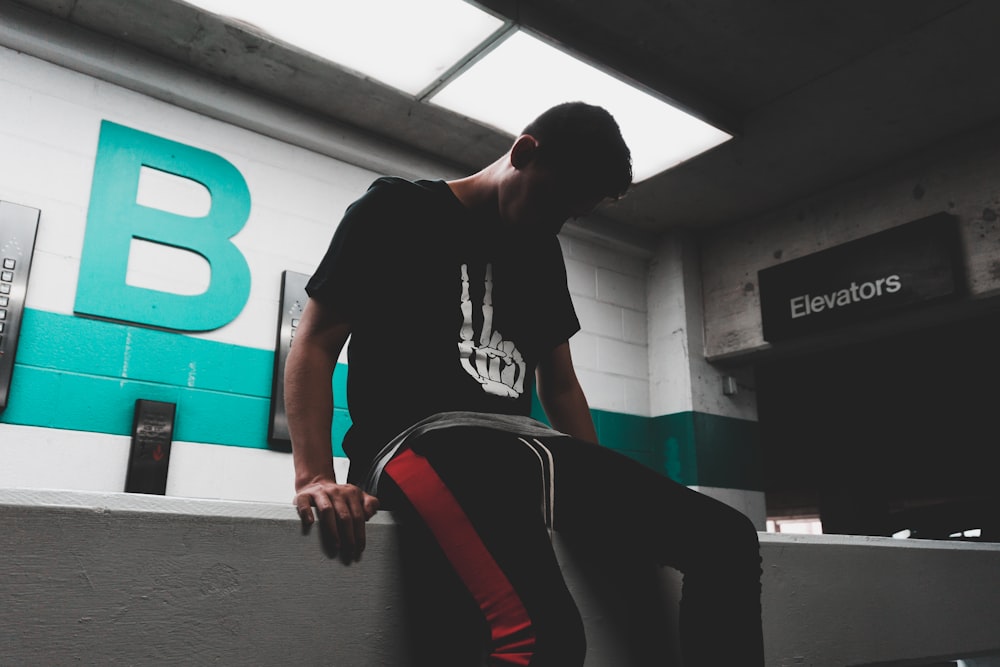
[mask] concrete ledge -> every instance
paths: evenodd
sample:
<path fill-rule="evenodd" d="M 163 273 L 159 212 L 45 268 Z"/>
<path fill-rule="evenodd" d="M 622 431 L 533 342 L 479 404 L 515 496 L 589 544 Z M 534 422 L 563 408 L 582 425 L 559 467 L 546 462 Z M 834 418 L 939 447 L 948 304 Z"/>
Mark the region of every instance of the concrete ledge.
<path fill-rule="evenodd" d="M 205 664 L 409 666 L 394 524 L 385 512 L 371 521 L 369 547 L 362 561 L 349 565 L 327 557 L 317 530 L 304 536 L 292 506 L 137 495 L 0 489 L 0 555 L 0 647 L 5 665 L 66 664 L 138 665 Z M 907 664 L 1000 653 L 1000 545 L 832 536 L 762 536 L 765 640 L 769 666 Z M 656 570 L 558 541 L 557 551 L 588 628 L 588 664 L 597 667 L 676 663 L 674 656 L 678 574 L 671 570 Z"/>
<path fill-rule="evenodd" d="M 762 535 L 765 646 L 769 666 L 813 665 L 834 666 L 880 664 L 919 664 L 980 656 L 994 656 L 976 665 L 1000 665 L 1000 612 L 1000 544 L 842 536 L 794 536 Z"/>

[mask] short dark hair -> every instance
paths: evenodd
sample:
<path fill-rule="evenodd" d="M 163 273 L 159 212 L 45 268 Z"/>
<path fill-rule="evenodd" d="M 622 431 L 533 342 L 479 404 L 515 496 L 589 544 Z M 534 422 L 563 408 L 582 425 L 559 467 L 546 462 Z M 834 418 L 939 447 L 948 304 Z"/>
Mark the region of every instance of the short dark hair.
<path fill-rule="evenodd" d="M 559 104 L 547 110 L 526 126 L 522 132 L 538 140 L 538 158 L 539 164 L 567 173 L 606 197 L 617 199 L 625 194 L 632 182 L 632 167 L 630 150 L 622 138 L 619 126 L 611 114 L 604 108 L 577 101 Z"/>

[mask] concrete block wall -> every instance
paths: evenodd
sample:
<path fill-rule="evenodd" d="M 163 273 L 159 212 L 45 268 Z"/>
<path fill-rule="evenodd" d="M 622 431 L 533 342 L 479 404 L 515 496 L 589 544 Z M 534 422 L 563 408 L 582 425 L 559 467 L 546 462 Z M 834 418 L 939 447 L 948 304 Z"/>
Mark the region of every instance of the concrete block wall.
<path fill-rule="evenodd" d="M 699 257 L 699 241 L 693 234 L 679 232 L 663 236 L 650 262 L 647 287 L 649 308 L 649 352 L 652 446 L 660 458 L 660 464 L 670 476 L 743 512 L 762 530 L 766 524 L 766 505 L 761 483 L 762 473 L 757 431 L 756 396 L 747 388 L 753 384 L 741 376 L 743 389 L 732 395 L 723 394 L 723 381 L 728 372 L 707 362 L 704 351 L 702 272 Z"/>
<path fill-rule="evenodd" d="M 0 130 L 7 158 L 0 165 L 0 194 L 4 200 L 42 209 L 27 306 L 53 313 L 72 314 L 101 120 L 108 120 L 220 155 L 234 164 L 246 180 L 252 196 L 252 214 L 234 242 L 250 265 L 253 278 L 249 301 L 236 319 L 221 329 L 188 335 L 207 340 L 262 349 L 273 348 L 274 331 L 263 325 L 273 321 L 281 270 L 310 272 L 319 260 L 340 214 L 377 174 L 250 132 L 76 73 L 8 49 L 0 51 L 3 108 L 0 112 Z M 179 293 L 200 292 L 207 273 L 203 259 L 162 247 L 145 247 L 129 259 L 135 270 L 128 282 Z M 207 192 L 195 182 L 146 169 L 139 190 L 139 203 L 182 215 L 196 214 L 207 206 Z M 193 279 L 184 277 L 191 266 L 195 268 Z"/>
<path fill-rule="evenodd" d="M 61 48 L 53 53 L 50 26 L 14 13 L 0 29 L 0 154 L 0 199 L 42 210 L 10 405 L 0 415 L 0 486 L 121 491 L 127 462 L 133 403 L 137 397 L 179 404 L 167 493 L 179 496 L 286 502 L 291 496 L 291 456 L 269 447 L 266 437 L 281 271 L 313 272 L 345 208 L 383 172 L 412 177 L 446 178 L 458 175 L 445 166 L 398 154 L 370 140 L 348 134 L 269 102 L 171 68 L 145 54 L 104 44 L 99 38 L 77 33 L 59 34 Z M 252 201 L 249 220 L 232 240 L 251 268 L 250 296 L 238 316 L 224 326 L 203 333 L 158 331 L 132 323 L 99 321 L 74 314 L 99 136 L 105 120 L 217 155 L 232 164 L 245 180 Z M 644 259 L 589 239 L 563 234 L 569 281 L 584 329 L 572 342 L 584 389 L 592 402 L 598 427 L 616 445 L 636 439 L 621 422 L 648 417 Z M 132 240 L 127 284 L 186 295 L 203 292 L 212 276 L 208 261 L 189 251 Z M 205 215 L 212 201 L 207 189 L 192 180 L 143 167 L 136 203 L 183 216 Z M 349 423 L 343 400 L 346 354 L 336 380 L 339 395 L 335 428 L 341 433 Z"/>
<path fill-rule="evenodd" d="M 957 136 L 850 181 L 832 185 L 827 189 L 749 220 L 733 220 L 732 224 L 699 236 L 699 276 L 703 293 L 703 362 L 733 375 L 741 391 L 730 405 L 736 408 L 741 396 L 753 396 L 753 364 L 773 349 L 763 338 L 758 271 L 943 211 L 956 217 L 958 222 L 968 295 L 952 303 L 930 305 L 915 312 L 853 328 L 783 343 L 778 353 L 798 349 L 820 349 L 821 345 L 844 343 L 862 335 L 906 331 L 918 325 L 994 310 L 1000 293 L 1000 275 L 997 271 L 1000 239 L 1000 180 L 1000 125 L 994 124 Z M 710 412 L 717 410 L 720 397 L 716 393 L 716 401 L 693 400 Z M 656 306 L 650 305 L 651 321 Z"/>
<path fill-rule="evenodd" d="M 854 180 L 750 220 L 742 221 L 705 237 L 702 242 L 705 300 L 705 345 L 708 358 L 737 360 L 742 356 L 769 348 L 762 336 L 758 275 L 759 270 L 943 211 L 958 217 L 970 301 L 980 301 L 1000 295 L 1000 274 L 997 270 L 1000 230 L 1000 126 L 994 125 L 969 132 Z"/>
<path fill-rule="evenodd" d="M 0 417 L 0 484 L 120 490 L 127 459 L 132 402 L 138 397 L 177 401 L 181 406 L 168 491 L 180 495 L 266 500 L 289 499 L 291 470 L 287 455 L 267 449 L 266 428 L 281 271 L 311 272 L 326 247 L 341 212 L 379 174 L 187 110 L 9 49 L 0 47 L 0 139 L 6 159 L 0 161 L 0 199 L 42 210 L 10 403 Z M 209 332 L 168 333 L 80 318 L 73 313 L 99 133 L 105 119 L 223 156 L 240 171 L 252 195 L 251 216 L 233 241 L 250 265 L 251 293 L 240 315 L 227 325 Z M 199 255 L 157 244 L 132 244 L 128 283 L 185 295 L 204 291 L 208 265 Z M 204 188 L 191 181 L 144 168 L 137 202 L 181 215 L 203 215 L 210 198 Z M 155 368 L 165 355 L 181 369 L 171 374 Z M 193 418 L 200 405 L 212 413 Z M 83 469 L 73 464 L 81 459 L 88 461 Z"/>
<path fill-rule="evenodd" d="M 570 341 L 575 363 L 591 404 L 601 442 L 687 485 L 719 499 L 747 514 L 763 530 L 766 510 L 760 484 L 758 451 L 755 438 L 756 412 L 755 395 L 746 389 L 753 384 L 742 377 L 744 390 L 731 398 L 722 394 L 723 371 L 706 362 L 703 351 L 701 276 L 696 238 L 680 235 L 663 239 L 654 251 L 617 252 L 574 237 L 562 239 L 568 274 L 583 331 Z"/>
<path fill-rule="evenodd" d="M 646 262 L 644 258 L 604 248 L 590 241 L 564 236 L 561 240 L 565 258 L 570 289 L 581 325 L 581 331 L 570 340 L 571 350 L 578 373 L 592 407 L 601 410 L 640 416 L 650 416 L 646 302 Z"/>

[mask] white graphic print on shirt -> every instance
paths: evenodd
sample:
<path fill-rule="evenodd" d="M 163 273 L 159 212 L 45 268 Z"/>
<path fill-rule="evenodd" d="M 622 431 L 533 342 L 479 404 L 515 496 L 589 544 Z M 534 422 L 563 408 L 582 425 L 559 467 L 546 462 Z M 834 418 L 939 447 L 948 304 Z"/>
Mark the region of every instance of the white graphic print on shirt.
<path fill-rule="evenodd" d="M 460 305 L 463 315 L 463 319 L 458 346 L 461 365 L 469 375 L 478 381 L 486 392 L 498 396 L 516 398 L 522 394 L 526 365 L 521 354 L 512 341 L 504 341 L 500 332 L 493 331 L 492 278 L 492 264 L 486 265 L 485 290 L 482 307 L 483 323 L 478 345 L 474 339 L 473 306 L 469 294 L 468 264 L 462 264 L 461 269 L 462 293 Z"/>

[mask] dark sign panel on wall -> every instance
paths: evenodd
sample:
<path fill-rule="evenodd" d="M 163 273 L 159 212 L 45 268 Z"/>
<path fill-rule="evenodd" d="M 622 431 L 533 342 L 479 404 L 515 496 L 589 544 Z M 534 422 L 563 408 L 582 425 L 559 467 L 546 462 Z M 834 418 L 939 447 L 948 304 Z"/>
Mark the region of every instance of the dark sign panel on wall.
<path fill-rule="evenodd" d="M 285 270 L 282 274 L 280 309 L 280 314 L 277 331 L 273 370 L 268 439 L 271 444 L 289 446 L 290 440 L 284 402 L 284 385 L 283 381 L 286 360 L 295 336 L 296 330 L 308 297 L 305 290 L 309 275 Z"/>
<path fill-rule="evenodd" d="M 959 296 L 963 290 L 959 234 L 956 219 L 951 215 L 940 213 L 762 270 L 758 273 L 764 340 L 774 342 L 871 320 L 933 302 Z"/>
<path fill-rule="evenodd" d="M 28 280 L 40 213 L 37 209 L 0 201 L 0 412 L 6 407 L 8 401 L 21 322 L 23 315 Z"/>
<path fill-rule="evenodd" d="M 165 494 L 174 426 L 176 403 L 139 399 L 135 403 L 134 409 L 132 435 L 125 486 L 125 493 Z"/>

